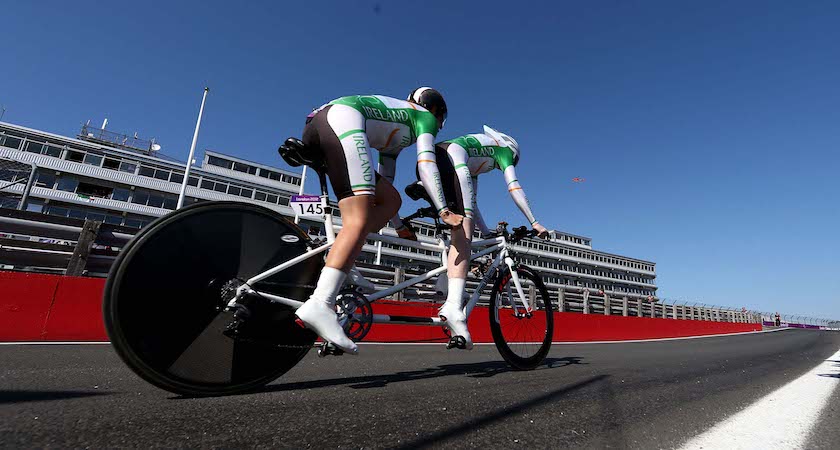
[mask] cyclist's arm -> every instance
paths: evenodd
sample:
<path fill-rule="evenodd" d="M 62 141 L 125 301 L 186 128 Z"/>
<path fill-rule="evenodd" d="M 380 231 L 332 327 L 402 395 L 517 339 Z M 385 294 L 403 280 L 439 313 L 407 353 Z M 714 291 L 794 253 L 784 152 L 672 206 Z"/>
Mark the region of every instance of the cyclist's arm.
<path fill-rule="evenodd" d="M 434 135 L 430 133 L 424 133 L 417 136 L 417 145 L 418 171 L 423 185 L 430 197 L 438 213 L 448 210 L 443 192 L 439 170 L 437 164 L 434 148 Z"/>
<path fill-rule="evenodd" d="M 471 181 L 472 181 L 474 195 L 472 204 L 473 206 L 474 219 L 475 225 L 483 236 L 491 232 L 491 230 L 487 226 L 484 220 L 477 203 L 477 184 L 478 180 L 477 177 L 472 177 Z"/>
<path fill-rule="evenodd" d="M 517 178 L 514 166 L 509 164 L 504 170 L 504 177 L 507 184 L 508 190 L 513 200 L 517 206 L 522 212 L 532 226 L 538 222 L 531 211 L 529 203 L 521 186 Z"/>

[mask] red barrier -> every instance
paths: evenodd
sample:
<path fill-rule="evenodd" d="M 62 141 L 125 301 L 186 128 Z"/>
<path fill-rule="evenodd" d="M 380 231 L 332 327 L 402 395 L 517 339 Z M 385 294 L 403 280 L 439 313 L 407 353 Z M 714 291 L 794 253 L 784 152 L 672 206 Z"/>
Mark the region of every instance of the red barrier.
<path fill-rule="evenodd" d="M 0 341 L 106 341 L 107 337 L 102 320 L 101 303 L 104 280 L 100 279 L 0 271 Z M 762 329 L 761 324 L 754 324 L 612 316 L 572 313 L 555 313 L 554 342 L 611 341 L 695 336 L 757 331 Z M 377 342 L 444 342 L 446 338 L 439 327 L 386 324 L 376 324 L 364 340 Z M 429 303 L 379 301 L 374 304 L 374 314 L 429 317 L 436 314 L 437 306 Z M 469 328 L 475 342 L 492 342 L 487 308 L 479 307 L 470 315 Z"/>
<path fill-rule="evenodd" d="M 100 279 L 14 272 L 0 272 L 0 341 L 34 341 L 38 340 L 55 341 L 69 340 L 78 341 L 105 341 L 107 337 L 102 319 L 101 303 L 104 280 Z"/>
<path fill-rule="evenodd" d="M 683 337 L 761 331 L 762 324 L 720 322 L 689 320 L 679 320 L 660 318 L 645 318 L 573 313 L 555 313 L 553 341 L 559 342 L 613 341 Z M 372 328 L 365 340 L 370 341 L 395 342 L 414 342 L 418 341 L 445 342 L 446 337 L 438 327 L 376 324 Z M 430 316 L 436 312 L 436 306 L 423 303 L 413 303 L 386 301 L 374 302 L 374 314 L 403 315 L 417 315 Z M 477 307 L 470 316 L 468 326 L 474 342 L 493 342 L 489 326 L 489 313 L 487 308 Z"/>
<path fill-rule="evenodd" d="M 60 277 L 9 272 L 0 272 L 0 340 L 7 341 L 26 341 L 42 339 L 43 328 L 48 318 Z"/>

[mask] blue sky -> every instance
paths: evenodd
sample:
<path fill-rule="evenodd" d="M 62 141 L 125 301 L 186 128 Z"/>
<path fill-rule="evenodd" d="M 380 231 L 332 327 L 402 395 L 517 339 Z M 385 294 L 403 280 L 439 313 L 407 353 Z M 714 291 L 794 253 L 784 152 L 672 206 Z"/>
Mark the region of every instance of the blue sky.
<path fill-rule="evenodd" d="M 613 1 L 583 2 L 422 2 L 358 1 L 350 2 L 132 2 L 7 2 L 3 8 L 0 104 L 6 107 L 5 121 L 72 136 L 84 120 L 110 118 L 109 128 L 158 138 L 167 154 L 186 158 L 203 86 L 211 88 L 198 145 L 281 167 L 274 149 L 286 136 L 299 135 L 309 110 L 337 96 L 372 93 L 402 97 L 419 85 L 436 86 L 447 98 L 450 114 L 442 139 L 479 131 L 484 122 L 517 138 L 524 150 L 518 173 L 537 216 L 546 226 L 592 237 L 596 249 L 656 261 L 661 297 L 840 318 L 838 203 L 840 155 L 840 3 L 828 1 L 794 2 L 758 1 L 727 2 Z M 479 201 L 489 221 L 523 222 L 498 173 L 481 176 Z M 413 176 L 413 147 L 398 160 L 398 185 L 405 185 Z"/>

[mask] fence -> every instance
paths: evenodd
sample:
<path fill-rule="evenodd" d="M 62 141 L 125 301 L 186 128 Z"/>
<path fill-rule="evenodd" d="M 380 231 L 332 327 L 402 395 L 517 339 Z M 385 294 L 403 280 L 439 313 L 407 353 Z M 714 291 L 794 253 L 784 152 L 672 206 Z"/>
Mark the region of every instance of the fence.
<path fill-rule="evenodd" d="M 27 271 L 99 277 L 106 276 L 120 250 L 136 233 L 137 229 L 92 221 L 47 215 L 0 207 L 0 268 Z M 601 315 L 747 323 L 762 323 L 773 326 L 773 313 L 754 311 L 670 300 L 652 302 L 639 298 L 619 297 L 583 287 L 549 285 L 549 299 L 557 311 Z M 409 269 L 358 263 L 359 270 L 380 289 L 392 286 L 420 273 Z M 436 280 L 432 279 L 411 287 L 395 295 L 394 300 L 441 302 L 443 298 L 436 288 Z M 839 328 L 840 322 L 799 315 L 782 315 L 782 322 L 786 324 L 799 324 L 817 328 Z M 30 173 L 21 167 L 13 167 L 5 172 L 12 180 L 3 183 L 18 183 Z M 477 288 L 477 279 L 468 279 L 467 285 L 469 292 Z M 489 297 L 489 286 L 480 297 L 480 303 L 486 303 Z"/>
<path fill-rule="evenodd" d="M 93 221 L 52 216 L 31 212 L 1 208 L 0 213 L 0 266 L 10 269 L 71 275 L 106 276 L 121 247 L 125 245 L 137 230 L 133 228 L 111 225 Z M 762 317 L 755 313 L 724 308 L 660 303 L 596 293 L 586 288 L 568 287 L 550 287 L 549 298 L 557 311 L 619 316 L 748 323 L 759 323 Z M 392 286 L 420 273 L 413 270 L 359 263 L 358 267 L 364 275 L 381 289 Z M 404 300 L 438 302 L 444 300 L 437 290 L 435 278 L 411 287 L 395 295 L 395 300 Z M 478 279 L 468 279 L 468 290 L 476 290 Z M 490 286 L 480 296 L 480 303 L 487 303 Z M 529 295 L 539 295 L 533 291 Z"/>
<path fill-rule="evenodd" d="M 24 163 L 10 159 L 4 158 L 0 158 L 0 207 L 24 210 L 36 175 L 36 167 L 34 164 Z M 18 185 L 23 185 L 22 195 L 9 189 Z"/>

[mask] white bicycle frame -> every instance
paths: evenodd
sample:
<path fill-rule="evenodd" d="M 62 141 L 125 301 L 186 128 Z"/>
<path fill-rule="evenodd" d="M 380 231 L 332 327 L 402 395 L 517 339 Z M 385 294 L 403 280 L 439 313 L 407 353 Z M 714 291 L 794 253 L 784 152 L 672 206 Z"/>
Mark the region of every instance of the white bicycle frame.
<path fill-rule="evenodd" d="M 509 255 L 509 244 L 503 236 L 472 242 L 473 253 L 471 254 L 470 261 L 492 253 L 498 252 L 479 284 L 464 308 L 465 315 L 469 316 L 479 299 L 481 293 L 502 263 L 509 268 L 520 305 L 510 305 L 518 310 L 520 306 L 526 315 L 534 311 L 534 306 L 527 300 L 517 272 L 513 270 L 514 262 Z M 296 309 L 302 305 L 301 301 L 255 290 L 251 286 L 282 271 L 290 269 L 297 264 L 310 258 L 317 257 L 331 248 L 335 238 L 335 229 L 332 222 L 331 207 L 326 207 L 325 224 L 327 242 L 322 245 L 252 277 L 239 287 L 236 295 L 230 303 L 232 307 L 242 295 L 249 294 L 258 295 L 271 301 L 287 305 Z M 389 288 L 378 291 L 366 297 L 370 302 L 388 297 L 409 287 L 427 280 L 446 271 L 448 240 L 438 236 L 436 244 L 371 233 L 367 238 L 376 241 L 441 252 L 441 262 L 440 266 Z M 443 321 L 437 317 L 392 316 L 380 314 L 373 314 L 373 323 L 396 323 L 410 325 L 443 326 Z M 327 196 L 322 194 L 321 198 L 322 204 L 327 205 Z"/>

